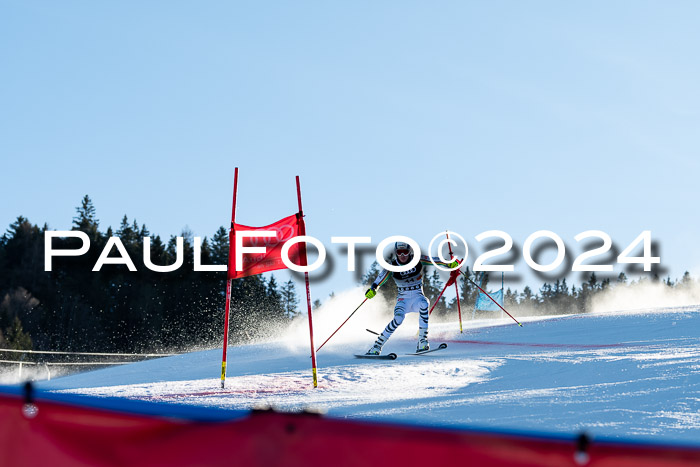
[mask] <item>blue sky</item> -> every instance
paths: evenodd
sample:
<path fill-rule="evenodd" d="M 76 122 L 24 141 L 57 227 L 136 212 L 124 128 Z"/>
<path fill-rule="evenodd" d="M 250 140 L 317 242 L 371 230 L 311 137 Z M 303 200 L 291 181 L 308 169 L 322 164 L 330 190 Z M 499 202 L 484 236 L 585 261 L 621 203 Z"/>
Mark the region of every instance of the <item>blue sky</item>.
<path fill-rule="evenodd" d="M 560 234 L 575 257 L 582 251 L 572 237 L 585 230 L 604 230 L 621 250 L 644 229 L 659 243 L 662 264 L 672 278 L 700 270 L 699 227 L 696 213 L 700 111 L 697 17 L 700 7 L 696 2 L 439 2 L 155 2 L 5 1 L 0 3 L 0 153 L 4 177 L 0 189 L 0 224 L 8 226 L 19 214 L 55 229 L 67 229 L 83 194 L 92 196 L 103 231 L 127 214 L 160 236 L 178 235 L 186 225 L 197 235 L 210 236 L 229 219 L 234 166 L 240 167 L 238 220 L 247 225 L 267 224 L 296 211 L 294 176 L 300 174 L 309 234 L 322 240 L 336 260 L 335 269 L 311 291 L 321 299 L 355 283 L 342 266 L 345 258 L 330 242 L 330 236 L 371 235 L 375 244 L 388 235 L 407 234 L 426 246 L 432 236 L 447 228 L 462 234 L 472 246 L 471 261 L 484 249 L 472 238 L 487 229 L 507 231 L 519 247 L 533 231 L 548 229 Z M 541 285 L 520 258 L 515 264 L 522 277 L 512 288 Z M 580 276 L 570 273 L 568 282 L 580 283 Z"/>

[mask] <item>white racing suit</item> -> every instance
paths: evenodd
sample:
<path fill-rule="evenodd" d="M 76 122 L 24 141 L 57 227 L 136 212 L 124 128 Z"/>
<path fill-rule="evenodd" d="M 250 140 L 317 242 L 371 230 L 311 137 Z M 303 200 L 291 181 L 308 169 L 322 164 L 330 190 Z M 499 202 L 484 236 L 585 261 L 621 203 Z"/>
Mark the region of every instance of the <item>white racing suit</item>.
<path fill-rule="evenodd" d="M 406 313 L 419 312 L 419 343 L 428 339 L 429 301 L 425 296 L 422 288 L 423 270 L 425 266 L 432 264 L 430 256 L 422 255 L 417 265 L 407 271 L 399 272 L 393 272 L 383 269 L 371 285 L 372 289 L 378 289 L 392 276 L 398 288 L 397 301 L 394 310 L 394 318 L 385 328 L 374 345 L 381 348 L 394 332 L 402 323 Z M 438 265 L 448 267 L 446 263 L 433 256 L 432 260 Z M 395 266 L 402 266 L 395 258 L 391 264 Z"/>

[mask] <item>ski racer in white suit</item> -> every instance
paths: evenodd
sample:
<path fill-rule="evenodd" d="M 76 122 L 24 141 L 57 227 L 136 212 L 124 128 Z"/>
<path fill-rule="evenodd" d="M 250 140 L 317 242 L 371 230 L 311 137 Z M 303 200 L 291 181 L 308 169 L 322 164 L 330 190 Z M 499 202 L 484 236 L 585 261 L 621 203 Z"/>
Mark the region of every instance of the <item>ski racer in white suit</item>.
<path fill-rule="evenodd" d="M 406 313 L 419 312 L 419 338 L 417 348 L 417 352 L 429 350 L 428 334 L 429 302 L 422 290 L 423 267 L 432 264 L 430 257 L 422 255 L 419 262 L 411 269 L 401 272 L 393 272 L 383 269 L 367 291 L 365 296 L 370 299 L 376 295 L 376 290 L 381 287 L 392 275 L 398 289 L 398 294 L 394 312 L 394 317 L 379 336 L 373 346 L 366 354 L 370 355 L 379 355 L 383 346 L 393 333 L 402 323 Z M 395 242 L 395 259 L 390 263 L 394 266 L 401 266 L 410 262 L 413 256 L 412 250 L 408 244 L 401 242 Z M 446 263 L 437 258 L 432 258 L 435 264 L 452 268 L 458 267 L 459 262 Z"/>

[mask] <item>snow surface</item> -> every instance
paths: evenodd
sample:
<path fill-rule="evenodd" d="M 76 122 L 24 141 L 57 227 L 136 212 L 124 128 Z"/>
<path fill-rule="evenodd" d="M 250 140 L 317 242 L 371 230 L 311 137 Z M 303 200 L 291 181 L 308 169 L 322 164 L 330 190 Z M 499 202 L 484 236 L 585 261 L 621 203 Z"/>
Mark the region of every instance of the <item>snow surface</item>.
<path fill-rule="evenodd" d="M 415 349 L 417 322 L 410 314 L 383 350 L 399 354 L 397 361 L 356 360 L 351 354 L 366 352 L 375 337 L 365 331 L 368 319 L 356 318 L 318 353 L 319 388 L 312 388 L 307 323 L 299 322 L 281 341 L 229 347 L 226 389 L 220 389 L 221 349 L 201 351 L 89 372 L 37 383 L 41 388 L 63 392 L 239 409 L 268 406 L 281 410 L 319 409 L 334 417 L 372 419 L 448 427 L 491 428 L 572 434 L 584 430 L 595 436 L 697 444 L 700 434 L 700 306 L 622 312 L 523 319 L 522 329 L 509 320 L 466 320 L 461 334 L 457 322 L 431 323 L 431 343 L 448 342 L 448 349 L 421 356 L 404 355 Z M 336 313 L 321 319 L 316 338 L 317 347 L 345 318 Z M 384 319 L 376 319 L 375 330 L 380 330 Z"/>

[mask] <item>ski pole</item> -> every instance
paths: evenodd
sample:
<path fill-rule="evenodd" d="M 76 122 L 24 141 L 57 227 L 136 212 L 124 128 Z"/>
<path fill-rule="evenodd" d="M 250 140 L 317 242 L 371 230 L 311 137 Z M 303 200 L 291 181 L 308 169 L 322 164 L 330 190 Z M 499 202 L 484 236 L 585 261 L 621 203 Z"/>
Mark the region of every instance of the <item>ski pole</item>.
<path fill-rule="evenodd" d="M 522 324 L 516 320 L 513 316 L 494 299 L 478 285 L 473 281 L 469 278 L 465 272 L 460 271 L 466 279 L 474 285 L 483 293 L 488 297 L 502 310 L 510 317 L 522 328 Z"/>
<path fill-rule="evenodd" d="M 439 301 L 447 287 L 447 283 L 446 283 L 441 292 L 435 301 L 429 312 L 429 315 L 431 315 L 433 310 Z"/>
<path fill-rule="evenodd" d="M 460 333 L 464 332 L 463 331 L 462 321 L 461 310 L 459 294 L 459 289 L 456 281 L 455 280 L 456 300 L 457 298 L 458 312 L 460 329 Z M 455 259 L 453 257 L 453 253 L 451 247 L 451 243 L 448 241 L 448 246 L 451 259 Z M 446 232 L 446 236 L 447 240 L 449 240 L 449 234 L 447 230 Z"/>
<path fill-rule="evenodd" d="M 365 298 L 362 302 L 348 317 L 329 337 L 329 338 L 320 345 L 316 351 L 317 352 L 339 331 L 342 327 L 355 313 L 368 299 L 369 298 Z"/>

